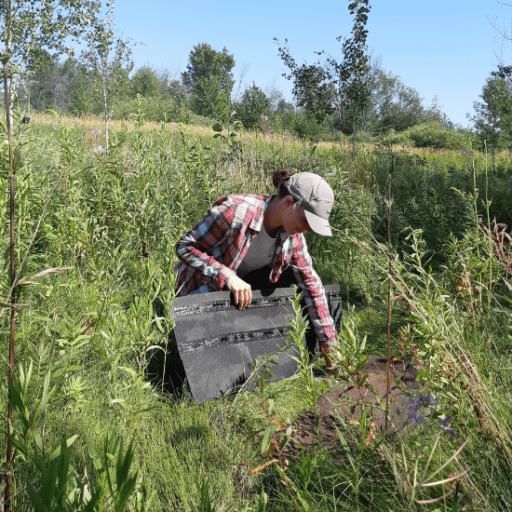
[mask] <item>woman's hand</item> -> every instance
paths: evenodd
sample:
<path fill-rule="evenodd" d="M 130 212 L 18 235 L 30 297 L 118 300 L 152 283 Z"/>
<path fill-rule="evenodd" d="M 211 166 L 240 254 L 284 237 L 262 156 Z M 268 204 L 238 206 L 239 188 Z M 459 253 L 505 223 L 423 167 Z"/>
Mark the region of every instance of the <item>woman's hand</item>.
<path fill-rule="evenodd" d="M 237 276 L 233 276 L 235 277 L 230 278 L 226 284 L 226 286 L 229 290 L 233 292 L 235 304 L 241 310 L 245 309 L 251 304 L 252 298 L 252 289 L 250 285 L 241 279 Z"/>

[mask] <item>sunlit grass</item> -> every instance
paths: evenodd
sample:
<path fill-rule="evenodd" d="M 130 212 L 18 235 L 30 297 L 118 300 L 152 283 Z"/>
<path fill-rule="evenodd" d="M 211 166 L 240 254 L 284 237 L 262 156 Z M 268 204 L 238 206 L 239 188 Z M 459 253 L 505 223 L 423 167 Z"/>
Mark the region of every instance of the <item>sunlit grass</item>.
<path fill-rule="evenodd" d="M 247 469 L 268 460 L 258 453 L 259 438 L 250 435 L 262 425 L 261 397 L 253 391 L 199 406 L 189 395 L 174 395 L 161 384 L 162 349 L 171 347 L 169 311 L 156 321 L 155 298 L 170 304 L 174 277 L 174 247 L 179 236 L 194 224 L 218 196 L 235 192 L 272 193 L 271 174 L 278 165 L 327 174 L 337 197 L 331 220 L 336 233 L 331 239 L 309 236 L 308 243 L 315 267 L 324 281 L 341 286 L 345 320 L 353 325 L 359 340 L 367 336 L 367 354 L 383 355 L 386 342 L 386 297 L 388 254 L 376 243 L 385 240 L 386 196 L 382 192 L 392 172 L 393 280 L 394 297 L 392 324 L 393 357 L 400 355 L 398 329 L 412 324 L 410 344 L 416 344 L 426 373 L 422 379 L 452 412 L 458 444 L 443 436 L 433 464 L 439 468 L 465 440 L 470 441 L 450 471 L 472 466 L 460 489 L 460 510 L 511 510 L 510 445 L 511 417 L 510 294 L 492 252 L 474 231 L 473 204 L 483 213 L 486 162 L 484 154 L 409 148 L 378 149 L 360 142 L 354 155 L 347 140 L 341 152 L 337 143 L 310 144 L 292 137 L 236 132 L 244 147 L 218 143 L 211 128 L 167 124 L 165 133 L 160 123 L 111 122 L 111 131 L 121 142 L 108 153 L 94 153 L 103 137 L 89 133 L 104 126 L 100 117 L 73 118 L 34 114 L 19 153 L 16 249 L 22 254 L 51 190 L 60 178 L 24 272 L 25 277 L 50 267 L 74 267 L 62 275 L 47 276 L 38 286 L 24 287 L 18 300 L 27 306 L 18 313 L 17 361 L 26 367 L 34 360 L 33 384 L 43 382 L 53 344 L 50 408 L 41 441 L 48 452 L 58 446 L 62 436 L 79 435 L 71 450 L 71 464 L 78 475 L 88 474 L 93 487 L 99 477 L 88 456 L 86 436 L 100 449 L 106 424 L 136 447 L 133 466 L 154 498 L 150 509 L 188 511 L 198 504 L 198 485 L 206 481 L 217 510 L 256 510 L 262 488 L 269 496 L 267 511 L 291 511 L 295 507 L 274 466 L 252 476 Z M 293 496 L 300 510 L 428 510 L 416 503 L 410 509 L 392 470 L 393 439 L 369 441 L 359 424 L 344 429 L 348 448 L 342 462 L 324 449 L 287 462 Z M 303 380 L 296 377 L 266 387 L 262 398 L 275 397 L 275 416 L 292 422 L 307 410 Z M 488 191 L 498 215 L 507 216 L 510 168 L 506 155 L 500 155 Z M 34 476 L 19 457 L 16 468 L 20 510 L 32 510 L 22 482 Z M 461 279 L 481 289 L 479 298 L 456 292 Z M 5 203 L 0 214 L 1 247 L 9 247 Z M 319 393 L 334 384 L 317 369 L 314 381 Z M 416 447 L 422 434 L 407 427 L 407 453 Z M 409 226 L 425 231 L 412 246 Z M 3 354 L 8 340 L 5 316 L 1 325 Z M 471 197 L 474 161 L 479 198 Z M 443 512 L 453 509 L 448 501 L 436 504 Z M 427 436 L 430 450 L 437 431 Z M 456 231 L 461 236 L 457 242 L 447 236 Z M 0 391 L 5 403 L 5 378 Z M 353 469 L 348 454 L 360 465 Z M 440 496 L 427 489 L 425 497 Z"/>
<path fill-rule="evenodd" d="M 236 132 L 239 139 L 249 142 L 267 144 L 287 147 L 292 146 L 304 147 L 308 143 L 290 134 L 271 133 L 266 135 L 255 131 L 240 130 Z M 440 158 L 466 156 L 459 151 L 434 148 L 419 148 L 408 146 L 392 145 L 381 149 L 396 153 L 405 152 L 416 155 L 427 156 L 435 155 Z M 90 130 L 96 129 L 104 130 L 104 120 L 101 116 L 85 115 L 77 117 L 68 115 L 63 115 L 59 118 L 62 125 Z M 341 136 L 339 142 L 331 142 L 321 141 L 314 143 L 318 148 L 327 149 L 337 149 L 348 150 L 352 149 L 351 136 Z M 54 114 L 34 112 L 31 116 L 34 123 L 44 125 L 52 125 L 56 123 Z M 193 135 L 200 137 L 213 137 L 216 132 L 212 128 L 204 126 L 186 125 Z M 133 130 L 135 123 L 132 119 L 120 120 L 113 119 L 109 124 L 109 129 L 115 131 L 125 128 Z M 356 142 L 356 149 L 366 151 L 372 151 L 376 148 L 380 148 L 377 137 L 374 142 Z M 145 134 L 162 130 L 162 123 L 146 121 L 141 129 Z M 179 123 L 166 123 L 166 130 L 170 132 L 177 132 L 180 128 Z M 506 158 L 510 156 L 507 151 L 502 151 L 496 158 Z M 227 135 L 228 131 L 224 129 L 223 134 Z"/>

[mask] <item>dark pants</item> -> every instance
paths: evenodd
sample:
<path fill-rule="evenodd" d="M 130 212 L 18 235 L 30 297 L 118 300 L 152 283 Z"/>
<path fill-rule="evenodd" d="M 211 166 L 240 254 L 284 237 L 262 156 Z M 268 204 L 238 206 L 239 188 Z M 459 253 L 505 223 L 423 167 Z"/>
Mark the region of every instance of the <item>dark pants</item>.
<path fill-rule="evenodd" d="M 251 272 L 242 278 L 246 282 L 251 285 L 253 290 L 259 290 L 265 296 L 272 294 L 276 288 L 284 288 L 293 286 L 298 284 L 295 278 L 293 271 L 289 266 L 281 275 L 277 283 L 271 283 L 269 279 L 271 268 L 267 266 Z M 329 312 L 334 322 L 336 333 L 339 333 L 342 319 L 342 313 L 341 300 L 335 303 L 331 303 L 328 298 Z M 314 353 L 318 342 L 316 334 L 313 328 L 309 327 L 306 333 L 306 343 L 311 355 Z M 301 305 L 311 326 L 311 322 L 304 298 Z"/>

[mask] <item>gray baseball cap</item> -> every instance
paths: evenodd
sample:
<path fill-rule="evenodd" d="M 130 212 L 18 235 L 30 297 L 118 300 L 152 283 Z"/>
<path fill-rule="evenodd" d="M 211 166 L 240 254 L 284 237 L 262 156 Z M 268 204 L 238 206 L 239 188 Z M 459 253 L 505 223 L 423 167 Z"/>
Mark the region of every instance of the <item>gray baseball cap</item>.
<path fill-rule="evenodd" d="M 334 203 L 334 194 L 328 183 L 320 176 L 316 174 L 308 172 L 301 172 L 295 174 L 289 178 L 285 185 L 292 197 L 303 207 L 308 223 L 313 231 L 321 235 L 328 236 L 332 236 L 332 232 L 328 220 L 330 214 Z"/>

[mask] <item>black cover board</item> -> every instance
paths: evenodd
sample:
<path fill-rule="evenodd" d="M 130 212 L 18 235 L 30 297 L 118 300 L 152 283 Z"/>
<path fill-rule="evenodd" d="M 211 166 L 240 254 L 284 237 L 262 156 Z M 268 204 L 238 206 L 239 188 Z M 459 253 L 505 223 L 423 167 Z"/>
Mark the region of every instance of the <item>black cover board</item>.
<path fill-rule="evenodd" d="M 198 403 L 203 403 L 230 393 L 246 382 L 252 371 L 255 358 L 264 354 L 266 349 L 273 356 L 285 345 L 286 335 L 290 327 L 287 318 L 292 310 L 293 289 L 289 288 L 278 288 L 270 295 L 265 296 L 260 292 L 254 290 L 252 304 L 242 312 L 232 303 L 230 291 L 215 292 L 181 297 L 174 299 L 172 315 L 175 320 L 174 333 L 178 349 L 192 394 Z M 297 364 L 292 358 L 291 348 L 278 355 L 278 366 L 272 366 L 276 381 L 292 376 L 297 368 Z M 325 290 L 330 302 L 341 302 L 339 294 L 339 286 L 326 286 Z M 251 382 L 248 386 L 253 387 L 255 382 Z"/>

